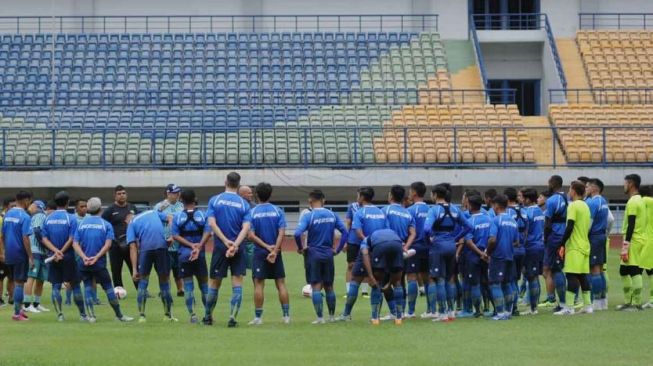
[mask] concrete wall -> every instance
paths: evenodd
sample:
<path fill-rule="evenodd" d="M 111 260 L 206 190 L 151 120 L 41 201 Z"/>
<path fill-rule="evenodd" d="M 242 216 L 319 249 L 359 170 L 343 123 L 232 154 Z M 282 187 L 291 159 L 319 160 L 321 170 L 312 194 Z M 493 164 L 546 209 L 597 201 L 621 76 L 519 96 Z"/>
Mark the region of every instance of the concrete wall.
<path fill-rule="evenodd" d="M 542 79 L 543 73 L 541 60 L 542 56 L 542 43 L 537 43 L 533 42 L 527 43 L 512 42 L 508 43 L 481 43 L 481 49 L 485 63 L 488 79 Z"/>
<path fill-rule="evenodd" d="M 548 110 L 549 100 L 548 89 L 562 89 L 563 87 L 559 77 L 552 53 L 550 44 L 546 41 L 541 48 L 541 56 L 543 76 L 541 82 L 541 108 L 542 114 L 546 115 Z"/>

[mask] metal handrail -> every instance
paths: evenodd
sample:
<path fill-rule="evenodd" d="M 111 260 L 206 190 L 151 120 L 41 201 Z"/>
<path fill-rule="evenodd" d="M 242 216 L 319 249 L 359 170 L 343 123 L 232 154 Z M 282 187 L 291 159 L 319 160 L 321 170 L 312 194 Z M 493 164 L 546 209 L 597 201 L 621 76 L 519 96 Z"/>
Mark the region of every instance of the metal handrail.
<path fill-rule="evenodd" d="M 482 84 L 485 88 L 489 87 L 486 69 L 485 70 L 485 65 L 480 45 L 474 20 L 470 15 L 469 24 L 469 30 L 474 48 L 475 56 L 482 80 Z"/>
<path fill-rule="evenodd" d="M 549 89 L 549 100 L 551 104 L 574 103 L 607 104 L 653 104 L 653 88 L 576 88 Z"/>
<path fill-rule="evenodd" d="M 579 13 L 578 16 L 579 21 L 578 25 L 578 29 L 649 29 L 653 20 L 653 13 Z"/>

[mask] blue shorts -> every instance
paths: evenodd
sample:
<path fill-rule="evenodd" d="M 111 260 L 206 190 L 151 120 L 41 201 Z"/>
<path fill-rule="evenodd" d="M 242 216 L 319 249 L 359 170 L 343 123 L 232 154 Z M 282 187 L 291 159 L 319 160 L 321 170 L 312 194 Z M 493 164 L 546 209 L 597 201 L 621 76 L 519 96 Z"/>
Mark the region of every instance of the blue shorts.
<path fill-rule="evenodd" d="M 333 257 L 325 259 L 310 258 L 309 254 L 309 283 L 314 284 L 321 283 L 326 286 L 331 286 L 334 281 L 334 262 Z"/>
<path fill-rule="evenodd" d="M 371 266 L 374 271 L 384 271 L 390 273 L 395 273 L 402 272 L 404 267 L 403 250 L 400 243 L 394 244 L 383 243 L 373 247 L 370 254 Z"/>
<path fill-rule="evenodd" d="M 463 281 L 472 285 L 476 285 L 480 283 L 481 277 L 481 259 L 475 253 L 470 253 L 466 256 L 462 270 L 463 268 Z"/>
<path fill-rule="evenodd" d="M 90 281 L 95 280 L 96 283 L 101 285 L 103 289 L 107 290 L 113 287 L 111 279 L 108 271 L 106 267 L 102 267 L 100 268 L 80 269 L 80 273 L 82 281 L 86 284 Z"/>
<path fill-rule="evenodd" d="M 192 261 L 187 261 L 181 262 L 180 267 L 180 278 L 186 278 L 195 276 L 201 278 L 208 277 L 208 271 L 206 259 L 206 255 L 202 254 L 196 260 Z"/>
<path fill-rule="evenodd" d="M 564 265 L 564 261 L 558 254 L 559 247 L 561 246 L 562 236 L 553 233 L 549 235 L 545 244 L 545 250 L 543 263 L 544 267 L 548 267 L 551 271 L 561 271 Z"/>
<path fill-rule="evenodd" d="M 514 254 L 513 256 L 514 270 L 512 273 L 512 280 L 515 281 L 519 281 L 521 278 L 524 269 L 525 255 L 525 251 L 524 253 Z"/>
<path fill-rule="evenodd" d="M 605 234 L 601 234 L 597 235 L 589 235 L 590 247 L 590 266 L 603 265 L 606 263 L 607 254 L 606 253 L 606 244 L 607 238 Z"/>
<path fill-rule="evenodd" d="M 27 280 L 29 268 L 29 261 L 18 261 L 12 264 L 6 264 L 7 273 L 6 274 L 8 278 L 14 281 L 24 282 Z"/>
<path fill-rule="evenodd" d="M 267 256 L 263 254 L 255 253 L 253 257 L 253 266 L 252 270 L 253 272 L 252 276 L 256 279 L 281 279 L 285 278 L 285 271 L 282 257 L 281 253 L 278 254 L 275 263 L 271 263 L 266 260 Z"/>
<path fill-rule="evenodd" d="M 149 276 L 154 265 L 156 272 L 159 277 L 169 276 L 170 270 L 170 260 L 167 247 L 153 250 L 139 252 L 138 271 L 139 276 L 144 277 Z"/>
<path fill-rule="evenodd" d="M 238 251 L 233 257 L 227 258 L 225 255 L 227 251 L 227 247 L 220 242 L 216 241 L 211 259 L 210 274 L 210 278 L 215 279 L 226 278 L 229 270 L 232 276 L 246 276 L 247 260 L 246 250 L 243 245 L 239 246 Z"/>
<path fill-rule="evenodd" d="M 429 272 L 429 253 L 428 249 L 424 248 L 416 249 L 416 254 L 405 261 L 405 273 L 424 273 Z"/>
<path fill-rule="evenodd" d="M 511 281 L 513 275 L 512 272 L 514 269 L 514 265 L 513 261 L 491 258 L 488 267 L 488 280 L 490 284 L 507 283 Z"/>
<path fill-rule="evenodd" d="M 169 261 L 171 270 L 173 274 L 174 279 L 178 279 L 182 278 L 180 275 L 180 269 L 179 252 L 177 251 L 168 251 Z"/>
<path fill-rule="evenodd" d="M 526 254 L 524 258 L 524 272 L 525 276 L 530 278 L 538 276 L 542 274 L 543 262 L 544 252 L 544 248 L 533 248 L 526 250 Z"/>
<path fill-rule="evenodd" d="M 64 256 L 64 259 L 58 262 L 54 261 L 50 263 L 48 270 L 48 281 L 54 284 L 60 284 L 66 282 L 75 284 L 80 281 L 78 267 L 77 262 L 74 257 L 68 256 Z"/>
<path fill-rule="evenodd" d="M 352 277 L 366 277 L 369 275 L 368 274 L 363 264 L 362 255 L 359 253 L 353 265 L 352 272 Z"/>
<path fill-rule="evenodd" d="M 40 281 L 46 281 L 48 278 L 48 265 L 44 263 L 45 257 L 41 254 L 35 253 L 33 254 L 34 262 L 34 267 L 29 269 L 28 273 L 28 277 Z"/>
<path fill-rule="evenodd" d="M 440 252 L 439 250 L 431 249 L 429 252 L 429 271 L 430 277 L 435 278 L 444 278 L 445 280 L 452 276 L 454 273 L 456 259 L 455 256 L 455 252 Z"/>

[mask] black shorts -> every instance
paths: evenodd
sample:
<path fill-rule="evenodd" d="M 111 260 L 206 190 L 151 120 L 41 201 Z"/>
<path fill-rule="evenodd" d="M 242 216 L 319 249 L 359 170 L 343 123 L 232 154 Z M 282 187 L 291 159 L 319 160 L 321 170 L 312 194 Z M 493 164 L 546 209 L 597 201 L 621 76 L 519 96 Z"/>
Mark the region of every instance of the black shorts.
<path fill-rule="evenodd" d="M 285 278 L 285 271 L 282 256 L 280 253 L 278 254 L 275 262 L 271 263 L 266 260 L 267 256 L 255 253 L 253 256 L 252 276 L 256 279 L 281 279 Z"/>
<path fill-rule="evenodd" d="M 161 248 L 153 250 L 139 252 L 138 269 L 138 274 L 143 277 L 150 276 L 153 265 L 159 277 L 169 276 L 170 270 L 170 266 L 168 252 L 168 248 Z"/>
<path fill-rule="evenodd" d="M 206 259 L 206 255 L 202 254 L 197 259 L 193 261 L 189 261 L 181 262 L 180 267 L 180 278 L 186 278 L 195 276 L 201 278 L 208 277 L 208 271 Z"/>
<path fill-rule="evenodd" d="M 101 268 L 93 269 L 85 269 L 80 271 L 81 280 L 87 285 L 90 281 L 95 280 L 96 283 L 101 285 L 103 289 L 107 290 L 112 288 L 112 282 L 108 271 L 106 267 Z"/>
<path fill-rule="evenodd" d="M 77 262 L 74 257 L 64 256 L 63 260 L 57 262 L 55 261 L 50 263 L 50 267 L 48 269 L 48 280 L 53 284 L 60 284 L 64 282 L 73 283 L 77 283 L 80 281 L 79 276 L 79 272 Z"/>
<path fill-rule="evenodd" d="M 514 265 L 513 261 L 508 260 L 504 260 L 491 258 L 488 267 L 488 280 L 490 284 L 505 284 L 511 282 L 513 277 Z"/>
<path fill-rule="evenodd" d="M 10 277 L 10 270 L 8 265 L 4 262 L 0 262 L 0 281 L 6 279 L 4 278 L 9 278 L 9 280 L 12 280 L 14 278 Z"/>
<path fill-rule="evenodd" d="M 519 281 L 521 278 L 523 271 L 525 259 L 525 252 L 522 254 L 514 254 L 513 258 L 514 268 L 512 272 L 512 280 L 515 281 Z"/>
<path fill-rule="evenodd" d="M 210 276 L 213 279 L 217 279 L 226 278 L 230 269 L 232 276 L 246 276 L 247 259 L 245 247 L 241 245 L 238 249 L 238 252 L 232 257 L 228 258 L 225 256 L 227 249 L 222 243 L 216 242 L 211 259 Z"/>
<path fill-rule="evenodd" d="M 532 278 L 538 276 L 542 274 L 543 265 L 544 249 L 542 248 L 535 248 L 531 249 L 527 249 L 526 254 L 524 260 L 524 273 L 527 278 Z"/>
<path fill-rule="evenodd" d="M 347 244 L 346 257 L 347 263 L 352 263 L 356 261 L 358 257 L 360 250 L 360 245 L 356 244 Z"/>
<path fill-rule="evenodd" d="M 416 250 L 416 254 L 405 261 L 405 271 L 407 274 L 418 273 L 425 273 L 429 272 L 429 259 L 428 250 Z"/>
<path fill-rule="evenodd" d="M 456 263 L 455 252 L 442 252 L 435 249 L 431 249 L 429 253 L 429 273 L 431 278 L 442 278 L 447 280 L 454 274 L 455 264 Z"/>
<path fill-rule="evenodd" d="M 606 244 L 607 238 L 605 234 L 601 234 L 597 235 L 589 235 L 590 247 L 590 266 L 602 265 L 606 263 L 607 256 L 606 249 Z"/>
<path fill-rule="evenodd" d="M 402 272 L 404 267 L 403 252 L 401 244 L 384 244 L 386 243 L 374 246 L 370 254 L 371 266 L 374 271 L 380 270 L 389 273 L 395 273 Z"/>
<path fill-rule="evenodd" d="M 309 277 L 309 282 L 313 285 L 321 282 L 324 286 L 331 286 L 334 281 L 334 261 L 332 257 L 325 259 L 312 258 L 309 254 L 309 266 L 310 270 Z"/>
<path fill-rule="evenodd" d="M 469 253 L 465 259 L 465 263 L 463 267 L 463 281 L 472 285 L 480 284 L 481 278 L 481 272 L 482 268 L 481 263 L 482 261 L 479 256 L 473 253 Z"/>
<path fill-rule="evenodd" d="M 11 281 L 15 281 L 26 282 L 29 268 L 29 261 L 18 261 L 14 263 L 6 265 L 7 274 L 6 272 L 7 278 Z"/>
<path fill-rule="evenodd" d="M 180 268 L 179 255 L 178 251 L 168 251 L 169 261 L 171 270 L 173 274 L 173 276 L 175 280 L 183 278 L 180 275 Z"/>

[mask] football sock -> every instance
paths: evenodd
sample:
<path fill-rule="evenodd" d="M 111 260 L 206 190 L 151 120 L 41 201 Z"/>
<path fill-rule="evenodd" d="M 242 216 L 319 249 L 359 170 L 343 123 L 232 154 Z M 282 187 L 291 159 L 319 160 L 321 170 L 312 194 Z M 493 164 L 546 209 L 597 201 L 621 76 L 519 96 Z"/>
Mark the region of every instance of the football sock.
<path fill-rule="evenodd" d="M 289 304 L 281 304 L 282 314 L 283 317 L 289 317 Z"/>
<path fill-rule="evenodd" d="M 446 291 L 447 307 L 449 311 L 454 311 L 455 309 L 455 302 L 457 298 L 457 284 L 456 282 L 450 283 L 452 282 L 447 282 Z"/>
<path fill-rule="evenodd" d="M 592 296 L 594 300 L 601 298 L 601 294 L 603 293 L 603 280 L 600 273 L 596 273 L 598 274 L 592 274 L 590 275 L 591 283 L 591 290 Z"/>
<path fill-rule="evenodd" d="M 233 287 L 232 288 L 232 295 L 230 303 L 230 317 L 234 319 L 236 318 L 240 309 L 242 301 L 242 287 L 240 286 L 235 286 Z"/>
<path fill-rule="evenodd" d="M 315 311 L 318 318 L 323 318 L 323 305 L 322 292 L 314 289 L 312 293 L 312 300 Z"/>
<path fill-rule="evenodd" d="M 622 276 L 623 289 L 624 295 L 624 303 L 627 304 L 631 304 L 632 302 L 632 292 L 633 284 L 632 277 L 628 275 L 624 276 Z"/>
<path fill-rule="evenodd" d="M 476 284 L 471 286 L 470 297 L 471 295 L 471 302 L 473 305 L 474 309 L 477 313 L 481 311 L 481 289 L 480 285 Z"/>
<path fill-rule="evenodd" d="M 379 318 L 379 314 L 382 301 L 382 294 L 380 289 L 377 285 L 377 287 L 372 288 L 370 300 L 371 306 L 371 318 L 373 319 L 377 319 Z"/>
<path fill-rule="evenodd" d="M 632 276 L 632 304 L 638 306 L 642 305 L 642 295 L 643 279 L 641 274 L 637 274 L 639 275 Z"/>
<path fill-rule="evenodd" d="M 408 309 L 408 313 L 410 314 L 414 314 L 416 305 L 416 301 L 418 294 L 418 285 L 417 281 L 413 280 L 409 280 L 407 284 L 407 291 Z"/>
<path fill-rule="evenodd" d="M 468 281 L 464 281 L 462 286 L 463 290 L 462 294 L 463 310 L 468 313 L 471 313 L 472 311 L 471 285 Z"/>
<path fill-rule="evenodd" d="M 510 283 L 506 283 L 502 284 L 502 290 L 504 297 L 504 311 L 512 314 L 514 297 L 513 286 L 513 282 L 508 282 Z"/>
<path fill-rule="evenodd" d="M 447 295 L 445 287 L 445 281 L 442 279 L 438 279 L 437 282 L 436 295 L 438 306 L 438 310 L 441 314 L 445 314 L 447 310 Z"/>
<path fill-rule="evenodd" d="M 170 290 L 170 284 L 171 283 L 168 282 L 164 283 L 160 283 L 159 286 L 161 294 L 161 297 L 164 308 L 164 314 L 168 316 L 171 316 L 171 310 L 173 299 L 172 301 L 172 296 Z"/>
<path fill-rule="evenodd" d="M 85 283 L 84 285 L 85 303 L 88 316 L 93 317 L 95 317 L 94 306 L 94 301 L 92 295 L 92 290 L 91 285 L 89 280 L 89 283 Z"/>
<path fill-rule="evenodd" d="M 591 292 L 589 291 L 583 291 L 582 293 L 583 305 L 588 306 L 592 304 L 591 296 Z"/>
<path fill-rule="evenodd" d="M 145 315 L 145 308 L 147 297 L 147 288 L 149 283 L 149 279 L 145 278 L 139 279 L 138 286 L 137 300 L 138 306 L 138 310 L 140 315 L 143 316 Z"/>
<path fill-rule="evenodd" d="M 504 297 L 501 286 L 500 284 L 494 284 L 490 285 L 490 291 L 491 291 L 494 304 L 495 310 L 497 314 L 500 314 L 504 312 Z"/>
<path fill-rule="evenodd" d="M 208 287 L 208 283 L 200 283 L 199 287 L 201 292 L 201 299 L 204 306 L 206 306 L 207 301 Z"/>
<path fill-rule="evenodd" d="M 425 287 L 427 290 L 427 312 L 433 314 L 436 312 L 437 292 L 437 284 L 435 283 L 429 283 L 427 287 Z"/>
<path fill-rule="evenodd" d="M 185 304 L 190 315 L 194 314 L 194 301 L 195 303 L 194 294 L 194 287 L 193 278 L 187 278 L 183 280 L 183 283 L 185 303 Z"/>
<path fill-rule="evenodd" d="M 404 291 L 402 286 L 398 286 L 393 289 L 394 298 L 395 306 L 395 315 L 397 319 L 402 319 L 404 310 L 405 302 Z"/>
<path fill-rule="evenodd" d="M 60 283 L 56 283 L 51 286 L 53 286 L 51 296 L 54 308 L 57 315 L 62 314 L 62 303 L 61 290 L 62 284 Z"/>
<path fill-rule="evenodd" d="M 357 299 L 358 292 L 360 284 L 359 284 L 355 282 L 350 282 L 349 289 L 346 300 L 345 308 L 343 314 L 343 315 L 348 316 L 350 315 L 354 305 Z"/>
<path fill-rule="evenodd" d="M 218 298 L 219 290 L 216 288 L 209 287 L 207 292 L 206 301 L 205 312 L 205 316 L 206 318 L 210 318 L 217 303 Z"/>
<path fill-rule="evenodd" d="M 530 302 L 531 310 L 536 310 L 539 300 L 541 290 L 539 280 L 535 279 L 528 281 L 529 298 Z"/>
<path fill-rule="evenodd" d="M 555 272 L 553 275 L 556 293 L 557 293 L 559 300 L 560 303 L 566 303 L 565 295 L 566 293 L 566 280 L 565 275 L 561 272 Z M 573 296 L 569 301 L 573 301 Z"/>
<path fill-rule="evenodd" d="M 261 318 L 263 313 L 263 309 L 261 308 L 255 308 L 255 318 Z"/>
<path fill-rule="evenodd" d="M 115 294 L 114 290 L 111 286 L 110 288 L 106 289 L 106 294 L 110 305 L 114 311 L 116 317 L 121 318 L 122 318 L 123 315 L 120 308 L 119 301 Z"/>
<path fill-rule="evenodd" d="M 75 284 L 77 285 L 73 285 L 72 292 L 73 290 L 73 297 L 75 304 L 77 307 L 81 316 L 86 316 L 86 313 L 84 303 L 84 299 L 82 293 L 81 288 L 79 284 Z"/>
<path fill-rule="evenodd" d="M 23 284 L 16 284 L 14 288 L 13 298 L 14 302 L 14 314 L 19 316 L 21 309 L 24 298 Z"/>
<path fill-rule="evenodd" d="M 330 316 L 334 316 L 336 308 L 336 297 L 335 293 L 332 289 L 331 291 L 328 291 L 325 293 L 327 308 Z"/>
<path fill-rule="evenodd" d="M 38 307 L 40 305 L 41 301 L 41 296 L 35 295 L 33 297 L 33 305 L 34 307 Z"/>

